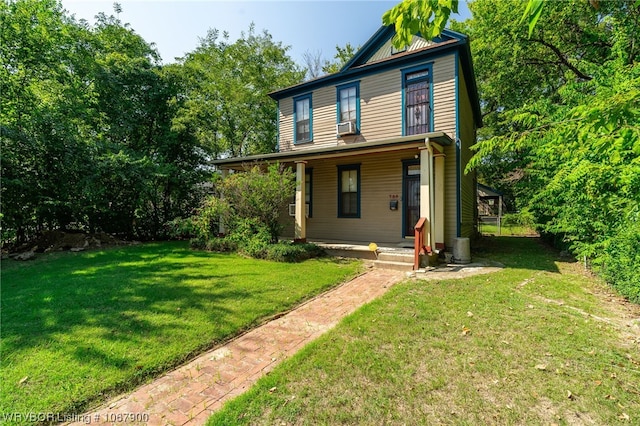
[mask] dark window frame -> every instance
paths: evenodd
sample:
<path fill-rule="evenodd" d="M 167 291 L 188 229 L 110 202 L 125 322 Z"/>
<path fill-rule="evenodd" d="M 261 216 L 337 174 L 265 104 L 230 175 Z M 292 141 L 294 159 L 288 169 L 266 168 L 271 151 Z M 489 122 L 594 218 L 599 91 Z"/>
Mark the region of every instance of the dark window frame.
<path fill-rule="evenodd" d="M 356 134 L 360 133 L 360 125 L 361 120 L 360 111 L 360 81 L 353 82 L 337 86 L 336 87 L 336 122 L 340 123 L 348 121 L 354 121 L 356 129 Z M 342 120 L 341 101 L 341 94 L 343 90 L 347 90 L 355 87 L 355 113 L 356 117 L 355 120 Z"/>
<path fill-rule="evenodd" d="M 422 65 L 402 70 L 402 135 L 405 136 L 427 133 L 433 131 L 433 67 L 431 63 Z M 409 126 L 410 122 L 408 115 L 411 108 L 417 106 L 426 110 L 425 115 L 426 123 L 418 125 Z M 424 96 L 424 100 L 419 104 L 417 103 L 409 104 L 409 95 L 419 91 L 426 91 L 426 93 L 420 93 L 419 96 Z M 415 85 L 424 85 L 421 89 L 411 91 Z"/>
<path fill-rule="evenodd" d="M 338 165 L 338 186 L 337 190 L 338 198 L 338 218 L 361 218 L 361 164 L 349 164 L 347 165 Z M 356 171 L 356 181 L 357 179 L 356 188 L 356 212 L 344 212 L 344 207 L 342 185 L 343 172 L 350 172 L 352 171 Z M 351 194 L 352 192 L 344 192 Z"/>
<path fill-rule="evenodd" d="M 312 93 L 302 95 L 293 98 L 293 130 L 294 144 L 300 144 L 313 142 L 313 114 Z M 301 139 L 297 136 L 299 135 L 298 128 L 298 102 L 302 102 L 308 99 L 308 111 L 309 119 L 308 117 L 309 125 L 309 138 Z"/>

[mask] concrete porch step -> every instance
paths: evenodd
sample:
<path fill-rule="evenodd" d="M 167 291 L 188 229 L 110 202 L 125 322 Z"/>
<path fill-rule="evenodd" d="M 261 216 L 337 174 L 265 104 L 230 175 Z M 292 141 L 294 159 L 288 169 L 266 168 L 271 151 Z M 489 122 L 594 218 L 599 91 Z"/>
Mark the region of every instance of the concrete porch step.
<path fill-rule="evenodd" d="M 377 254 L 371 251 L 368 244 L 364 243 L 354 243 L 342 242 L 343 243 L 317 243 L 326 251 L 327 255 L 340 257 L 355 258 L 364 260 L 375 267 L 382 269 L 388 269 L 402 271 L 413 271 L 414 254 L 412 249 L 407 247 L 402 247 L 398 245 L 391 245 L 379 246 Z"/>
<path fill-rule="evenodd" d="M 361 259 L 370 260 L 376 260 L 376 257 L 374 253 L 367 249 L 350 248 L 330 247 L 323 247 L 326 253 L 330 256 Z"/>
<path fill-rule="evenodd" d="M 371 263 L 375 268 L 400 271 L 409 272 L 413 270 L 413 263 L 393 261 L 376 260 L 371 262 Z"/>
<path fill-rule="evenodd" d="M 382 261 L 398 262 L 402 262 L 406 263 L 413 264 L 414 260 L 414 256 L 413 253 L 404 253 L 384 252 L 380 252 L 378 255 L 377 260 Z"/>

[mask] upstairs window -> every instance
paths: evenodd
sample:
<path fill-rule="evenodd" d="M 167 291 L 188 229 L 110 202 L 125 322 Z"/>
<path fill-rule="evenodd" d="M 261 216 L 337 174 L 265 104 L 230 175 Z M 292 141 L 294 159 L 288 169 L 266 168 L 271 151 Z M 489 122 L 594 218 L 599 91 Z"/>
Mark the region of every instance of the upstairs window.
<path fill-rule="evenodd" d="M 430 98 L 430 85 L 431 69 L 423 69 L 409 72 L 403 72 L 403 80 L 404 97 L 403 101 L 404 107 L 404 135 L 406 136 L 426 133 L 431 131 L 431 118 L 432 112 Z"/>
<path fill-rule="evenodd" d="M 311 93 L 300 97 L 294 98 L 294 143 L 299 143 L 310 142 L 312 139 L 312 104 Z"/>
<path fill-rule="evenodd" d="M 359 82 L 355 82 L 337 87 L 337 101 L 338 123 L 342 123 L 351 121 L 354 125 L 356 130 L 359 130 L 360 112 Z"/>

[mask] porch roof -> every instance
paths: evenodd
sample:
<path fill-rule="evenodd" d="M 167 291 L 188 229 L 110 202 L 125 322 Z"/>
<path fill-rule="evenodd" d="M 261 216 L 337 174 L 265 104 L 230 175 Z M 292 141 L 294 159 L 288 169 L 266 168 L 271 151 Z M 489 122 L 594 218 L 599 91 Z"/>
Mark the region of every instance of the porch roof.
<path fill-rule="evenodd" d="M 273 162 L 278 161 L 289 162 L 323 158 L 332 158 L 357 154 L 391 151 L 409 148 L 413 146 L 418 147 L 425 143 L 426 138 L 443 146 L 448 146 L 452 144 L 452 140 L 445 132 L 431 132 L 423 134 L 399 137 L 375 141 L 342 145 L 327 147 L 315 148 L 255 155 L 243 157 L 226 158 L 212 161 L 211 164 L 218 166 L 230 166 L 253 162 Z"/>

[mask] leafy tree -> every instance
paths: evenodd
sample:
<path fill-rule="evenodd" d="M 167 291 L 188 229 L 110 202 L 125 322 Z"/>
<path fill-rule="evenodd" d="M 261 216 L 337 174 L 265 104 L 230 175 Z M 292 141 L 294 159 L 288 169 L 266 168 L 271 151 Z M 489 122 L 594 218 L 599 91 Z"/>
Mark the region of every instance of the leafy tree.
<path fill-rule="evenodd" d="M 420 33 L 425 39 L 431 39 L 437 36 L 443 31 L 451 13 L 458 13 L 458 0 L 403 0 L 383 15 L 382 20 L 384 25 L 394 25 L 396 32 L 393 43 L 398 49 L 410 44 L 413 35 Z"/>
<path fill-rule="evenodd" d="M 276 123 L 277 106 L 267 95 L 271 91 L 300 82 L 304 75 L 287 54 L 288 47 L 283 47 L 280 42 L 275 42 L 269 32 L 257 34 L 252 24 L 248 32 L 244 32 L 236 42 L 230 43 L 228 34 L 223 33 L 221 38 L 218 30 L 210 30 L 206 37 L 202 39 L 199 47 L 182 61 L 182 71 L 186 79 L 186 101 L 180 109 L 174 122 L 174 129 L 193 129 L 200 144 L 214 157 L 224 155 L 239 156 L 257 153 L 271 152 L 275 149 L 277 128 Z"/>
<path fill-rule="evenodd" d="M 326 73 L 335 73 L 341 70 L 344 65 L 351 59 L 360 48 L 360 46 L 356 47 L 348 43 L 343 47 L 338 46 L 340 45 L 336 45 L 336 53 L 333 61 L 326 61 L 322 69 Z"/>
<path fill-rule="evenodd" d="M 179 95 L 183 88 L 175 73 L 161 69 L 156 51 L 129 27 L 114 17 L 100 14 L 94 27 L 68 16 L 57 1 L 21 0 L 0 5 L 3 35 L 0 53 L 2 60 L 0 85 L 4 97 L 0 114 L 0 141 L 2 145 L 2 217 L 3 241 L 14 238 L 21 242 L 43 230 L 63 228 L 97 229 L 153 239 L 163 234 L 163 223 L 177 216 L 187 216 L 195 205 L 193 185 L 202 180 L 203 153 L 190 128 L 172 129 L 172 119 L 183 104 Z"/>
<path fill-rule="evenodd" d="M 639 206 L 640 202 L 640 91 L 640 67 L 638 60 L 640 4 L 637 0 L 593 2 L 589 5 L 570 2 L 500 2 L 477 0 L 469 4 L 474 18 L 453 27 L 470 35 L 485 124 L 475 156 L 467 168 L 477 167 L 492 185 L 511 191 L 519 206 L 533 213 L 540 229 L 601 271 L 606 279 L 634 300 L 640 301 L 640 283 L 630 278 L 640 274 L 637 254 L 640 250 Z M 401 24 L 403 37 L 416 28 L 396 19 Z M 522 23 L 528 19 L 528 30 Z"/>
<path fill-rule="evenodd" d="M 550 17 L 539 22 L 533 36 L 529 38 L 526 26 L 518 22 L 526 5 L 518 1 L 493 2 L 480 0 L 469 4 L 474 19 L 465 23 L 453 23 L 453 29 L 469 34 L 480 97 L 482 101 L 484 128 L 480 129 L 479 136 L 481 140 L 523 130 L 507 116 L 510 111 L 539 99 L 559 100 L 558 89 L 567 84 L 588 81 L 593 73 L 611 52 L 612 28 L 601 24 L 602 17 L 593 8 L 566 2 L 554 2 L 547 7 Z M 499 154 L 485 153 L 482 162 L 478 164 L 481 179 L 504 192 L 513 207 L 524 208 L 530 199 L 527 189 L 533 183 L 525 172 L 528 165 L 526 147 L 522 147 L 517 151 Z"/>
<path fill-rule="evenodd" d="M 0 15 L 3 41 L 0 45 L 1 68 L 0 91 L 4 94 L 0 114 L 0 141 L 2 145 L 2 189 L 3 229 L 13 229 L 20 242 L 44 226 L 64 226 L 80 217 L 77 213 L 80 208 L 75 189 L 89 166 L 87 159 L 89 148 L 84 137 L 90 133 L 91 123 L 85 114 L 95 106 L 95 96 L 91 89 L 90 34 L 86 27 L 77 24 L 67 16 L 57 2 L 50 0 L 42 1 L 25 0 L 0 4 Z"/>
<path fill-rule="evenodd" d="M 178 216 L 186 216 L 199 200 L 194 199 L 194 185 L 203 179 L 203 170 L 198 167 L 204 162 L 203 153 L 189 128 L 174 129 L 171 122 L 184 102 L 180 97 L 185 89 L 183 80 L 175 67 L 160 68 L 158 53 L 141 37 L 115 17 L 99 14 L 96 27 L 96 63 L 98 70 L 94 84 L 99 95 L 99 107 L 103 114 L 103 137 L 98 159 L 100 172 L 107 174 L 92 182 L 97 184 L 88 191 L 92 197 L 88 205 L 96 206 L 90 217 L 92 224 L 103 229 L 119 230 L 138 237 L 155 238 L 164 234 L 163 224 Z"/>
<path fill-rule="evenodd" d="M 271 164 L 264 170 L 257 166 L 241 173 L 235 173 L 220 181 L 216 186 L 223 201 L 229 205 L 228 215 L 225 219 L 231 229 L 246 225 L 246 221 L 253 221 L 266 228 L 272 242 L 277 242 L 281 227 L 279 220 L 281 213 L 290 200 L 295 188 L 295 180 L 293 171 L 276 164 Z"/>

